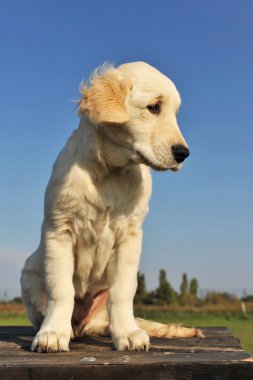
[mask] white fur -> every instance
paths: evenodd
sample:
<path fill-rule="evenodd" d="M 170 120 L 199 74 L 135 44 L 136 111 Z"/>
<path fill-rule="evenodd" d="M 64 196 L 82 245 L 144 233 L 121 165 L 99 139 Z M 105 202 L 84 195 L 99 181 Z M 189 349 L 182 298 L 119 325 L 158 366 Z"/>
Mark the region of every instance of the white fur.
<path fill-rule="evenodd" d="M 95 294 L 102 289 L 109 288 L 108 308 L 109 318 L 109 328 L 114 343 L 118 350 L 130 349 L 147 349 L 149 345 L 149 338 L 147 333 L 139 327 L 133 315 L 133 298 L 137 287 L 136 278 L 141 253 L 142 235 L 142 225 L 148 209 L 148 204 L 151 192 L 151 178 L 148 166 L 144 165 L 139 152 L 156 168 L 177 170 L 182 165 L 176 163 L 170 150 L 173 144 L 186 144 L 177 126 L 176 113 L 180 103 L 180 98 L 173 83 L 166 77 L 155 69 L 144 63 L 138 62 L 120 66 L 117 70 L 109 66 L 107 71 L 116 77 L 118 81 L 130 80 L 129 94 L 124 98 L 124 112 L 129 114 L 129 121 L 102 125 L 96 124 L 93 115 L 91 121 L 86 111 L 82 112 L 79 128 L 75 130 L 57 159 L 45 194 L 45 210 L 39 247 L 35 253 L 27 259 L 21 276 L 22 295 L 27 308 L 29 317 L 38 331 L 31 348 L 37 352 L 66 351 L 72 334 L 71 320 L 74 304 L 74 297 L 82 298 L 87 294 Z M 151 114 L 147 109 L 149 102 L 158 97 L 162 98 L 163 111 L 159 116 Z M 115 108 L 113 116 L 118 112 Z"/>

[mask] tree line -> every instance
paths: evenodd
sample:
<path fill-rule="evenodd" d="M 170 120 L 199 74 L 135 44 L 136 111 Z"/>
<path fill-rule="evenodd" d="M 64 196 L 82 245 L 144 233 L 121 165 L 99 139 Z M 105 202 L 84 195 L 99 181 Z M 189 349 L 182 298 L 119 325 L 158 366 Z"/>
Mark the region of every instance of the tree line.
<path fill-rule="evenodd" d="M 171 305 L 196 306 L 206 304 L 220 304 L 237 302 L 240 300 L 234 295 L 229 293 L 212 291 L 207 292 L 203 298 L 200 298 L 198 294 L 199 288 L 198 280 L 196 278 L 188 279 L 187 273 L 183 273 L 179 292 L 176 291 L 168 280 L 165 269 L 161 269 L 159 273 L 159 282 L 158 286 L 155 290 L 149 291 L 146 290 L 146 286 L 145 275 L 139 271 L 137 276 L 138 284 L 134 302 L 135 304 L 156 305 Z"/>

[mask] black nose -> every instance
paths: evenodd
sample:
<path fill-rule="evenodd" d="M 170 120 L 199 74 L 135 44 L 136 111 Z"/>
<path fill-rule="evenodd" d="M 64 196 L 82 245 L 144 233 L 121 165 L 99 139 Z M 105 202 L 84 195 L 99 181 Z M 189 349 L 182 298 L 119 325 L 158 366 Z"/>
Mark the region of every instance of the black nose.
<path fill-rule="evenodd" d="M 172 152 L 174 157 L 177 162 L 177 163 L 181 163 L 189 156 L 190 152 L 188 148 L 183 145 L 174 145 L 172 148 Z"/>

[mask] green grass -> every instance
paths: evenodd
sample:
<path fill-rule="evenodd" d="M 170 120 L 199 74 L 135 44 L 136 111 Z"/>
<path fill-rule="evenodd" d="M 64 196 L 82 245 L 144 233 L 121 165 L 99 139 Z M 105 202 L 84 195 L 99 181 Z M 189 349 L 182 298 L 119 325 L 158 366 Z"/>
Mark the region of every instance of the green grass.
<path fill-rule="evenodd" d="M 200 326 L 204 327 L 213 326 L 224 326 L 230 329 L 235 337 L 236 337 L 240 340 L 243 347 L 246 351 L 253 353 L 253 316 L 252 314 L 246 317 L 238 313 L 210 313 L 170 311 L 150 310 L 136 310 L 135 315 L 141 317 L 165 323 L 182 323 L 186 326 Z M 31 324 L 25 315 L 19 315 L 12 313 L 0 314 L 0 325 L 3 326 L 9 325 L 14 326 L 27 326 Z"/>
<path fill-rule="evenodd" d="M 19 315 L 1 315 L 0 318 L 0 326 L 27 326 L 31 325 L 30 321 L 28 319 L 25 315 L 17 316 Z"/>

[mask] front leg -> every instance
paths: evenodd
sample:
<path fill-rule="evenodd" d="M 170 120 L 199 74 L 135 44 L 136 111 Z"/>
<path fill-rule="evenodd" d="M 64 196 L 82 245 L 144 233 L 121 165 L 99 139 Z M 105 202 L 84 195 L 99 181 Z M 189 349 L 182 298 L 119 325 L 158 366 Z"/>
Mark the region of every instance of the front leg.
<path fill-rule="evenodd" d="M 137 283 L 137 275 L 141 250 L 142 236 L 142 232 L 140 228 L 134 228 L 118 247 L 112 259 L 109 263 L 107 272 L 109 288 L 108 308 L 109 318 L 109 326 L 113 342 L 118 351 L 129 350 L 148 350 L 149 346 L 149 338 L 147 333 L 138 327 L 134 318 L 133 309 L 133 299 L 136 291 Z"/>
<path fill-rule="evenodd" d="M 45 318 L 39 331 L 34 339 L 31 349 L 38 352 L 48 352 L 69 351 L 68 347 L 72 331 L 71 326 L 71 320 L 74 304 L 74 289 L 72 280 L 74 268 L 74 259 L 72 242 L 69 234 L 58 234 L 46 231 L 44 241 L 44 250 L 45 282 L 47 298 Z"/>

